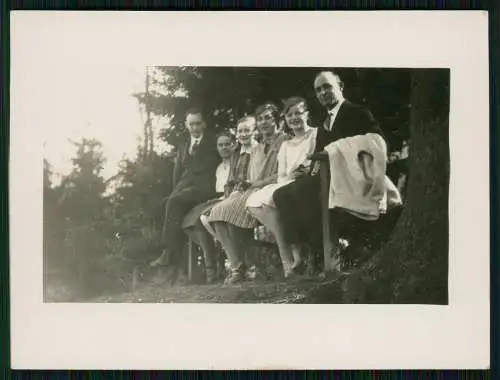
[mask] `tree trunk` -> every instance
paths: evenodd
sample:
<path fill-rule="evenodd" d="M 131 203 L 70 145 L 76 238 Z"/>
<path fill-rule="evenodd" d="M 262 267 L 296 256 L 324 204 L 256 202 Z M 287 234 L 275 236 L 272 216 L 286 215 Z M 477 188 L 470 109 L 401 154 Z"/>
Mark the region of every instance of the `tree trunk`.
<path fill-rule="evenodd" d="M 330 291 L 321 290 L 321 297 L 325 298 L 325 294 L 331 294 L 329 302 L 362 303 L 393 303 L 448 304 L 448 202 L 449 180 L 449 143 L 448 134 L 449 92 L 444 95 L 449 79 L 449 70 L 419 69 L 412 72 L 411 103 L 411 142 L 409 179 L 406 202 L 403 211 L 389 240 L 362 268 L 345 278 L 343 282 L 329 285 Z M 306 302 L 325 302 L 325 299 L 314 301 L 312 293 Z M 338 292 L 341 284 L 343 292 Z M 342 293 L 342 300 L 338 299 Z"/>

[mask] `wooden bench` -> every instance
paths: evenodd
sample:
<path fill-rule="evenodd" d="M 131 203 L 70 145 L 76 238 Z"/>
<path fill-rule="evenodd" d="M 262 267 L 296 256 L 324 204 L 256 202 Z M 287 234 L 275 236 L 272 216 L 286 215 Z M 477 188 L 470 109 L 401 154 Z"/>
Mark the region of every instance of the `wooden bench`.
<path fill-rule="evenodd" d="M 341 269 L 341 252 L 346 249 L 349 243 L 345 240 L 346 236 L 332 236 L 332 231 L 330 227 L 329 195 L 330 173 L 328 154 L 324 151 L 310 156 L 310 159 L 314 162 L 319 162 L 320 189 L 321 209 L 322 239 L 322 251 L 324 270 L 326 272 L 336 271 Z M 188 280 L 192 282 L 199 267 L 198 262 L 198 258 L 200 255 L 200 251 L 194 242 L 188 241 Z M 276 245 L 276 242 L 272 233 L 260 224 L 254 231 L 254 239 L 259 242 Z M 399 209 L 390 218 L 389 224 L 386 228 L 389 232 L 394 225 L 399 215 Z M 334 241 L 339 243 L 334 244 Z"/>
<path fill-rule="evenodd" d="M 328 203 L 329 191 L 329 166 L 328 157 L 326 152 L 313 155 L 311 158 L 314 161 L 319 161 L 320 165 L 319 173 L 321 181 L 320 195 L 321 199 L 323 243 L 323 252 L 325 268 L 338 268 L 338 262 L 336 255 L 331 256 L 334 248 L 330 234 L 330 227 Z M 188 240 L 188 252 L 187 275 L 189 282 L 194 282 L 196 275 L 200 269 L 199 260 L 200 254 L 202 257 L 201 251 L 194 242 Z M 276 245 L 273 234 L 260 224 L 254 231 L 254 239 L 261 242 Z M 332 257 L 337 261 L 331 263 Z"/>

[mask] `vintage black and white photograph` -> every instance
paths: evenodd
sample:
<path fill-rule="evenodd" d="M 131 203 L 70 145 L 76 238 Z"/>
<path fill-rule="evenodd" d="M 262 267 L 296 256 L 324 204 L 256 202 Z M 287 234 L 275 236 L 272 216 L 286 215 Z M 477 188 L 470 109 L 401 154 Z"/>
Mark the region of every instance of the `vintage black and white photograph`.
<path fill-rule="evenodd" d="M 47 369 L 294 369 L 487 368 L 489 361 L 489 241 L 490 237 L 488 15 L 483 12 L 18 12 L 11 17 L 11 67 L 9 205 L 12 365 L 16 368 Z"/>
<path fill-rule="evenodd" d="M 134 71 L 119 70 L 84 75 L 81 87 L 63 83 L 55 85 L 58 106 L 74 110 L 72 136 L 58 130 L 47 139 L 44 166 L 44 281 L 45 301 L 102 302 L 339 303 L 401 303 L 448 304 L 449 70 L 413 68 L 144 66 Z"/>

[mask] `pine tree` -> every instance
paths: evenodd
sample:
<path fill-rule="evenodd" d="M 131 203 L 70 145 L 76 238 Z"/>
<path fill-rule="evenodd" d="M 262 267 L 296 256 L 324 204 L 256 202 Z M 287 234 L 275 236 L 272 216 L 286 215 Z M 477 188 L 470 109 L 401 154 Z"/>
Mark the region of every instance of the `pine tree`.
<path fill-rule="evenodd" d="M 64 177 L 61 183 L 61 188 L 63 193 L 62 204 L 64 214 L 74 223 L 88 225 L 102 220 L 106 202 L 103 196 L 106 189 L 106 185 L 101 173 L 105 161 L 102 151 L 102 145 L 98 140 L 85 138 L 78 142 L 72 142 L 76 149 L 76 157 L 72 158 L 73 165 L 73 169 L 70 174 Z"/>
<path fill-rule="evenodd" d="M 64 176 L 59 187 L 61 195 L 58 201 L 58 214 L 64 224 L 63 229 L 65 233 L 64 240 L 66 247 L 64 251 L 64 259 L 67 263 L 76 292 L 81 298 L 98 290 L 99 286 L 93 277 L 97 275 L 100 262 L 106 253 L 106 240 L 109 230 L 105 218 L 105 211 L 108 206 L 108 201 L 104 195 L 106 188 L 106 184 L 100 173 L 105 161 L 102 151 L 102 145 L 98 140 L 85 138 L 77 142 L 72 142 L 76 149 L 76 156 L 72 159 L 73 169 L 68 175 Z"/>

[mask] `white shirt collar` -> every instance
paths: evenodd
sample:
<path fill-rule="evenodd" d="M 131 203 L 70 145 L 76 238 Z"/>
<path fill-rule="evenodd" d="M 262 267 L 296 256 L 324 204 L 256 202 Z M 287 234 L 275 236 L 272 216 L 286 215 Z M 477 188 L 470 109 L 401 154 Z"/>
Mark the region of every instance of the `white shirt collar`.
<path fill-rule="evenodd" d="M 230 162 L 226 161 L 222 161 L 217 168 L 216 173 L 216 192 L 221 193 L 225 192 L 224 191 L 224 187 L 227 182 L 229 174 L 230 164 Z"/>
<path fill-rule="evenodd" d="M 334 115 L 338 112 L 341 106 L 345 100 L 345 99 L 341 98 L 337 103 L 332 109 L 328 111 L 329 114 Z"/>
<path fill-rule="evenodd" d="M 203 135 L 198 136 L 200 137 L 195 137 L 191 136 L 191 145 L 192 145 L 196 142 L 200 143 L 203 137 Z"/>
<path fill-rule="evenodd" d="M 241 146 L 240 151 L 240 155 L 245 153 L 249 153 L 250 154 L 254 145 L 254 144 L 250 145 L 249 147 Z"/>
<path fill-rule="evenodd" d="M 221 161 L 217 168 L 217 173 L 220 172 L 226 171 L 228 170 L 230 166 L 230 162 L 228 161 Z"/>
<path fill-rule="evenodd" d="M 219 165 L 220 167 L 224 169 L 228 168 L 231 164 L 230 160 L 222 160 L 220 164 Z"/>

